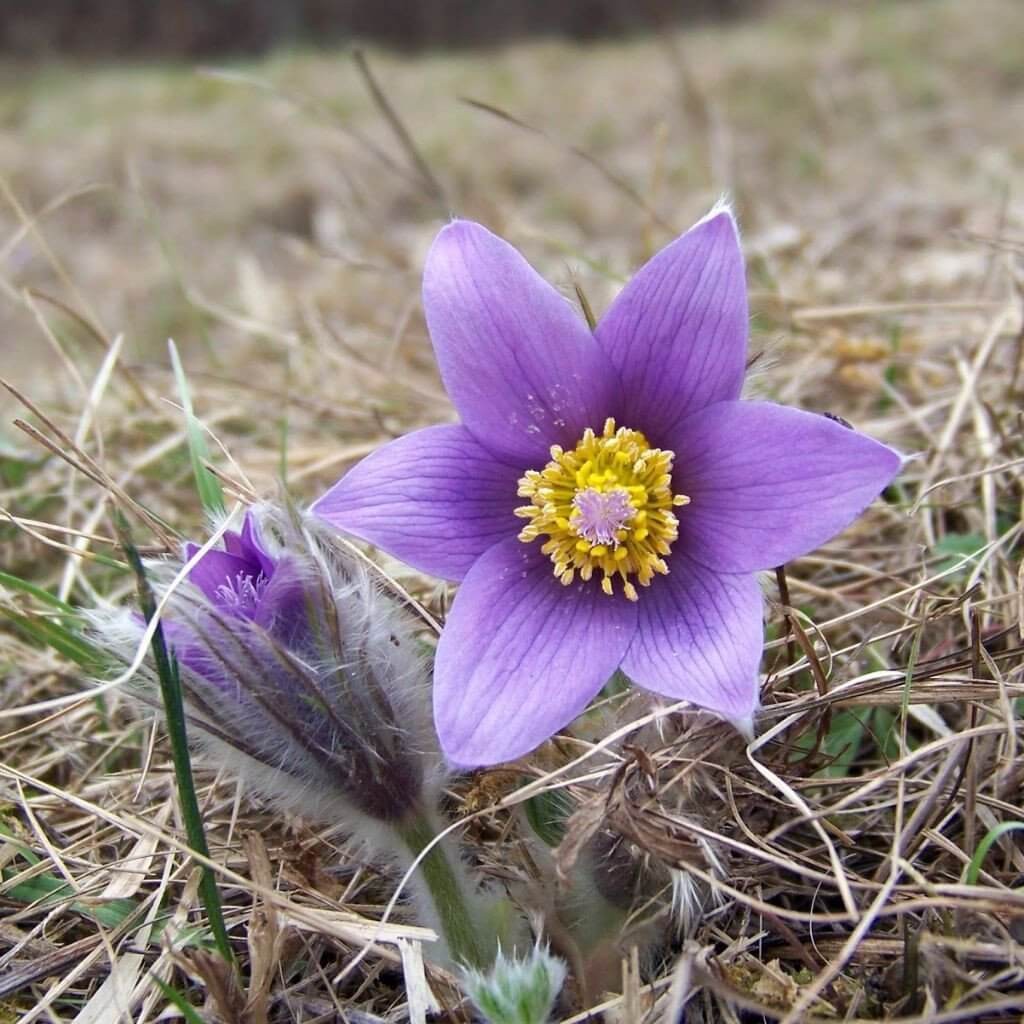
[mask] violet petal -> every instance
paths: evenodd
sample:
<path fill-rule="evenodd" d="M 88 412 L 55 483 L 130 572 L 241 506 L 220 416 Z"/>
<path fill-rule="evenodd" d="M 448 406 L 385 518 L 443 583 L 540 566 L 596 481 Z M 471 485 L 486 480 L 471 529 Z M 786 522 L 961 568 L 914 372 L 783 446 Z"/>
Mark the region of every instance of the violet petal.
<path fill-rule="evenodd" d="M 476 559 L 499 540 L 515 535 L 522 524 L 512 513 L 519 501 L 516 494 L 519 471 L 498 461 L 460 425 L 441 425 L 416 431 L 382 447 L 355 466 L 313 505 L 313 512 L 335 526 L 375 544 L 410 565 L 429 574 L 452 580 L 461 580 Z"/>
<path fill-rule="evenodd" d="M 719 572 L 746 572 L 774 567 L 815 549 L 847 527 L 898 473 L 902 458 L 890 448 L 824 416 L 765 402 L 722 402 L 700 412 L 679 426 L 671 443 L 676 452 L 674 489 L 691 497 L 691 504 L 679 510 L 680 536 L 677 544 L 696 560 Z"/>
<path fill-rule="evenodd" d="M 243 539 L 242 534 L 229 529 L 224 531 L 221 540 L 223 546 L 223 550 L 233 555 L 244 558 L 249 556 L 250 552 L 249 546 Z M 245 529 L 245 525 L 243 525 L 243 532 Z"/>
<path fill-rule="evenodd" d="M 260 536 L 258 523 L 255 516 L 251 510 L 247 510 L 244 517 L 243 525 L 239 540 L 248 557 L 258 563 L 260 570 L 268 580 L 273 575 L 276 565 L 275 559 L 271 557 Z"/>
<path fill-rule="evenodd" d="M 670 571 L 667 577 L 656 577 L 648 588 L 641 589 L 638 603 L 639 618 L 636 636 L 623 659 L 622 670 L 638 685 L 674 699 L 685 699 L 714 711 L 746 728 L 757 705 L 759 660 L 763 649 L 762 594 L 754 575 L 717 574 L 675 552 L 669 561 Z"/>
<path fill-rule="evenodd" d="M 425 267 L 423 287 L 424 310 L 444 384 L 465 425 L 485 447 L 520 469 L 544 466 L 552 443 L 572 448 L 586 427 L 600 428 L 609 411 L 614 373 L 584 322 L 553 287 L 542 279 L 513 247 L 478 224 L 458 220 L 442 230 L 430 250 Z"/>
<path fill-rule="evenodd" d="M 653 257 L 623 289 L 596 328 L 596 337 L 621 377 L 623 396 L 618 412 L 621 424 L 645 432 L 657 446 L 665 446 L 662 435 L 687 415 L 712 403 L 739 397 L 745 370 L 748 317 L 744 265 L 733 216 L 726 209 L 708 217 Z"/>
<path fill-rule="evenodd" d="M 211 653 L 209 648 L 197 633 L 195 627 L 195 621 L 190 622 L 171 617 L 164 616 L 161 626 L 166 644 L 182 667 L 200 676 L 225 693 L 238 692 L 239 685 Z"/>
<path fill-rule="evenodd" d="M 314 613 L 310 593 L 316 591 L 303 577 L 294 561 L 285 555 L 276 565 L 272 577 L 265 577 L 251 616 L 254 623 L 263 629 L 282 645 L 310 657 L 311 663 L 318 663 L 314 651 L 307 650 L 310 641 L 316 638 L 317 633 L 311 618 Z"/>
<path fill-rule="evenodd" d="M 439 643 L 435 665 L 434 712 L 441 743 L 450 761 L 461 766 L 487 765 L 512 760 L 529 751 L 574 719 L 615 671 L 634 633 L 637 606 L 623 599 L 606 597 L 594 582 L 563 585 L 553 576 L 551 563 L 535 545 L 527 546 L 513 538 L 496 545 L 476 562 L 459 589 Z"/>
<path fill-rule="evenodd" d="M 232 587 L 239 577 L 249 577 L 259 573 L 259 565 L 248 558 L 224 551 L 214 549 L 207 552 L 190 572 L 188 578 L 211 601 L 218 604 L 222 603 L 222 587 L 227 586 Z M 191 559 L 200 548 L 189 542 L 185 547 L 185 560 Z"/>

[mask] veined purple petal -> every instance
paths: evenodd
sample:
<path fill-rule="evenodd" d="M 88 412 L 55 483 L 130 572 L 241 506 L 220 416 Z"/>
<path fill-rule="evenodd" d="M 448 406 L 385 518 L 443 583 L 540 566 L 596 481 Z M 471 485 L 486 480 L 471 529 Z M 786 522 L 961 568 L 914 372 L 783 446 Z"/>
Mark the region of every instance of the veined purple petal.
<path fill-rule="evenodd" d="M 229 529 L 222 534 L 221 542 L 225 551 L 240 558 L 250 558 L 252 554 L 249 544 L 243 539 L 243 535 Z M 247 511 L 243 527 L 243 533 L 249 526 L 249 514 Z"/>
<path fill-rule="evenodd" d="M 675 552 L 669 560 L 670 571 L 667 577 L 659 577 L 640 592 L 638 631 L 622 662 L 622 670 L 639 686 L 675 699 L 685 699 L 716 712 L 747 729 L 758 701 L 758 668 L 763 646 L 762 597 L 756 578 L 750 574 L 736 575 L 715 573 Z"/>
<path fill-rule="evenodd" d="M 164 616 L 161 624 L 165 641 L 175 657 L 184 667 L 202 677 L 225 693 L 239 692 L 239 684 L 225 670 L 223 666 L 212 654 L 194 628 L 196 619 L 188 620 Z M 141 620 L 139 627 L 145 629 L 145 620 Z M 244 628 L 240 622 L 239 628 Z"/>
<path fill-rule="evenodd" d="M 679 510 L 680 536 L 677 544 L 696 560 L 717 571 L 747 572 L 776 566 L 815 549 L 847 527 L 898 473 L 902 459 L 893 449 L 823 416 L 765 402 L 724 402 L 698 412 L 679 427 L 670 443 L 676 452 L 675 488 L 691 498 L 691 504 Z"/>
<path fill-rule="evenodd" d="M 238 537 L 239 553 L 245 552 L 246 556 L 258 563 L 262 572 L 268 579 L 273 575 L 276 565 L 275 561 L 268 552 L 259 534 L 259 529 L 256 519 L 251 510 L 247 510 L 245 514 L 241 533 Z M 226 536 L 225 545 L 228 550 L 233 550 Z"/>
<path fill-rule="evenodd" d="M 214 549 L 206 553 L 189 574 L 189 580 L 201 590 L 208 599 L 219 605 L 240 606 L 232 610 L 252 610 L 259 591 L 274 574 L 276 563 L 266 550 L 258 534 L 258 529 L 252 511 L 246 511 L 241 534 L 231 530 L 224 531 L 222 540 L 224 550 Z M 201 548 L 190 542 L 185 544 L 184 557 L 189 561 Z"/>
<path fill-rule="evenodd" d="M 619 414 L 622 424 L 643 431 L 662 447 L 661 437 L 686 415 L 718 401 L 738 398 L 744 377 L 748 328 L 748 316 L 744 266 L 736 226 L 730 211 L 723 210 L 704 220 L 653 257 L 623 289 L 596 328 L 596 338 L 618 371 L 623 390 Z"/>
<path fill-rule="evenodd" d="M 304 579 L 294 560 L 285 555 L 277 562 L 272 576 L 261 587 L 251 620 L 284 646 L 310 657 L 314 665 L 319 660 L 313 651 L 309 650 L 310 643 L 318 639 L 316 626 L 322 628 L 321 623 L 314 623 L 315 609 L 319 604 L 319 596 L 309 580 Z"/>
<path fill-rule="evenodd" d="M 615 671 L 634 633 L 637 606 L 619 597 L 606 597 L 593 581 L 564 586 L 553 576 L 551 562 L 534 547 L 509 539 L 493 547 L 475 563 L 458 591 L 437 651 L 434 690 L 435 720 L 443 749 L 453 763 L 463 766 L 489 765 L 513 759 L 527 753 L 576 717 Z"/>
<path fill-rule="evenodd" d="M 614 373 L 583 321 L 556 290 L 542 279 L 513 247 L 478 224 L 459 220 L 442 229 L 428 254 L 423 281 L 424 311 L 444 384 L 465 425 L 481 444 L 521 470 L 545 464 L 551 444 L 573 447 L 586 427 L 600 428 L 609 412 Z"/>
<path fill-rule="evenodd" d="M 500 540 L 515 535 L 522 523 L 512 514 L 517 504 L 517 480 L 521 471 L 498 461 L 461 425 L 441 425 L 420 430 L 389 443 L 359 463 L 313 505 L 313 512 L 333 525 L 373 543 L 420 571 L 451 580 L 460 580 L 479 556 Z"/>

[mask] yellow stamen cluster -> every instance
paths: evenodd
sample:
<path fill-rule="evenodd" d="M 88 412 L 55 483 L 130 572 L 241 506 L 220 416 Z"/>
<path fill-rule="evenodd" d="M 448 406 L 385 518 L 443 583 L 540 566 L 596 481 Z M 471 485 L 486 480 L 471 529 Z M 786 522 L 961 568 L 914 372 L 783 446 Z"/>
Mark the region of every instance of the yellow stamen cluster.
<path fill-rule="evenodd" d="M 600 569 L 602 591 L 611 596 L 613 577 L 620 576 L 624 595 L 634 602 L 639 596 L 631 578 L 647 587 L 656 574 L 668 574 L 665 559 L 678 535 L 678 521 L 672 509 L 689 503 L 689 497 L 671 494 L 671 475 L 674 452 L 651 448 L 645 436 L 637 431 L 618 427 L 610 417 L 599 436 L 589 427 L 573 451 L 566 451 L 557 445 L 550 448 L 551 460 L 542 470 L 529 470 L 519 481 L 518 494 L 532 502 L 515 510 L 517 516 L 530 520 L 517 536 L 526 544 L 544 535 L 548 538 L 540 549 L 553 560 L 555 574 L 565 586 L 571 584 L 577 572 L 586 582 Z"/>

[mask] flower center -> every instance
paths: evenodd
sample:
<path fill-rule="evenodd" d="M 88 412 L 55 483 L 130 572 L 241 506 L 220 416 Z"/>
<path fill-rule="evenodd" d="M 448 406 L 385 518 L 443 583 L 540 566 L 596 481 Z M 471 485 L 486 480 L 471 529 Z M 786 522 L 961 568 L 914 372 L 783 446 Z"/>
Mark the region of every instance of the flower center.
<path fill-rule="evenodd" d="M 531 502 L 514 510 L 517 516 L 529 520 L 518 536 L 525 544 L 546 535 L 541 551 L 551 557 L 555 574 L 565 586 L 573 581 L 577 572 L 587 582 L 597 569 L 602 572 L 601 587 L 606 594 L 613 594 L 612 579 L 617 576 L 621 578 L 624 596 L 635 601 L 638 596 L 632 577 L 642 586 L 648 586 L 655 574 L 668 574 L 665 558 L 678 535 L 678 521 L 672 509 L 689 503 L 690 498 L 670 491 L 674 452 L 652 448 L 643 433 L 623 427 L 616 429 L 614 419 L 608 418 L 600 435 L 588 428 L 575 448 L 568 452 L 556 445 L 550 449 L 551 461 L 541 470 L 529 470 L 519 481 L 518 494 Z"/>
<path fill-rule="evenodd" d="M 233 577 L 228 577 L 226 582 L 217 587 L 217 597 L 222 605 L 249 618 L 254 614 L 269 580 L 262 572 L 255 576 L 245 572 L 239 572 Z"/>

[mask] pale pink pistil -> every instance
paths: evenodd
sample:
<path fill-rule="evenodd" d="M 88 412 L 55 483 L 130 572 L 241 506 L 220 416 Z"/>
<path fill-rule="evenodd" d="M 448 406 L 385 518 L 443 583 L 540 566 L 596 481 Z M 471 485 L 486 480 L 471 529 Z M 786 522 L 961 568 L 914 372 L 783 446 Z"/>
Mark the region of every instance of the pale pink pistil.
<path fill-rule="evenodd" d="M 586 487 L 575 495 L 572 502 L 575 512 L 572 521 L 575 531 L 583 538 L 593 544 L 607 545 L 616 543 L 618 532 L 627 524 L 634 514 L 635 510 L 626 491 L 620 488 L 604 491 Z"/>

